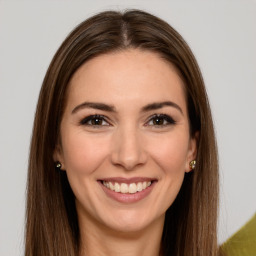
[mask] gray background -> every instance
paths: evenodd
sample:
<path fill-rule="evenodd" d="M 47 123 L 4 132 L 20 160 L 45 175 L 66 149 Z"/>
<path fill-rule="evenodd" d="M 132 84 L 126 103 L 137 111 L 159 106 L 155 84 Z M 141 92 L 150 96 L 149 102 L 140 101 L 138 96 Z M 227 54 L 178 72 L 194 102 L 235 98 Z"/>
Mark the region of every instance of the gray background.
<path fill-rule="evenodd" d="M 220 188 L 221 198 L 220 202 L 219 235 L 219 242 L 223 242 L 246 222 L 256 212 L 256 156 L 256 47 L 256 2 L 243 0 L 239 1 L 132 1 L 95 1 L 0 1 L 0 8 L 0 256 L 22 255 L 23 249 L 24 214 L 27 165 L 28 153 L 34 113 L 40 87 L 47 68 L 54 53 L 67 34 L 81 21 L 99 11 L 109 9 L 139 8 L 153 13 L 164 19 L 180 32 L 191 47 L 195 54 L 203 73 L 212 106 L 219 147 L 221 184 Z"/>

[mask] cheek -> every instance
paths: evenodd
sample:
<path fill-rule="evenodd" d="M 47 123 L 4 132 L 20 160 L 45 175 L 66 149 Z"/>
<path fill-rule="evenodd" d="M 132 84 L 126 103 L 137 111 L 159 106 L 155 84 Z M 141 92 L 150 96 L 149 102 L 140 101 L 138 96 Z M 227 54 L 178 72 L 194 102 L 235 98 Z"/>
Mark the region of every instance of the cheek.
<path fill-rule="evenodd" d="M 94 136 L 86 136 L 81 132 L 74 133 L 71 132 L 64 134 L 62 142 L 63 154 L 64 161 L 65 167 L 68 173 L 71 174 L 85 175 L 90 174 L 95 171 L 102 162 L 103 162 L 106 157 L 108 150 L 107 151 L 108 146 L 107 142 L 98 138 L 97 140 Z"/>
<path fill-rule="evenodd" d="M 158 150 L 154 152 L 154 159 L 157 164 L 161 169 L 162 174 L 161 179 L 161 183 L 162 189 L 160 193 L 162 196 L 158 197 L 163 199 L 159 202 L 166 211 L 174 201 L 176 197 L 179 192 L 183 182 L 186 169 L 186 165 L 188 149 L 188 141 L 185 134 L 181 136 L 171 136 L 169 139 L 167 138 L 159 145 Z"/>
<path fill-rule="evenodd" d="M 166 175 L 171 174 L 176 175 L 174 174 L 179 174 L 181 172 L 185 172 L 186 163 L 188 150 L 188 138 L 183 134 L 179 135 L 178 133 L 176 136 L 168 136 L 164 139 L 152 142 L 152 146 L 150 149 L 151 155 L 152 157 L 155 161 L 162 169 L 165 173 Z"/>

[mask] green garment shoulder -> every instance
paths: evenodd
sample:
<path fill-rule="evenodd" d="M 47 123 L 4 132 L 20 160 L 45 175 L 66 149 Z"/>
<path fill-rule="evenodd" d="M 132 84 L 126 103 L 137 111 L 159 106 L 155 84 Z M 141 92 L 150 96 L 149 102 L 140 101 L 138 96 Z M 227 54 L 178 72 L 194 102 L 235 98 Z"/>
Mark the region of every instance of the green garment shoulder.
<path fill-rule="evenodd" d="M 248 222 L 237 232 L 222 245 L 221 246 L 221 255 L 226 256 L 256 256 L 256 213 L 249 222 Z"/>

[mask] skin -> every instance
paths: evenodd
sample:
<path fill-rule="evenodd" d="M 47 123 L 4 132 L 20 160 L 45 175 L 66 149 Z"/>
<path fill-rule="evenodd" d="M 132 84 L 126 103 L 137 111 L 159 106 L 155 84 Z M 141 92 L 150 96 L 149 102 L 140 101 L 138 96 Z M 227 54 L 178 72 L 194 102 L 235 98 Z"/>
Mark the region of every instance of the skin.
<path fill-rule="evenodd" d="M 188 116 L 184 90 L 184 84 L 173 66 L 161 58 L 156 53 L 135 49 L 131 49 L 123 51 L 101 55 L 88 61 L 80 67 L 72 77 L 67 94 L 67 102 L 61 125 L 61 143 L 56 148 L 53 159 L 60 161 L 62 165 L 62 169 L 66 171 L 72 189 L 76 197 L 76 204 L 82 241 L 81 255 L 155 255 L 159 255 L 161 237 L 164 223 L 165 213 L 177 196 L 183 181 L 185 173 L 190 171 L 189 162 L 196 158 L 196 139 L 190 137 Z M 136 202 L 128 203 L 119 202 L 108 196 L 104 191 L 99 181 L 113 177 L 146 177 L 156 180 L 150 193 L 144 198 Z M 85 102 L 102 103 L 113 106 L 115 111 L 102 110 L 84 106 L 76 107 Z M 143 107 L 149 104 L 170 101 L 177 105 L 165 105 L 154 109 L 143 111 Z M 87 117 L 95 114 L 104 116 L 96 123 L 95 119 L 80 123 Z M 172 118 L 174 123 L 164 117 L 156 118 L 155 114 L 163 114 Z"/>

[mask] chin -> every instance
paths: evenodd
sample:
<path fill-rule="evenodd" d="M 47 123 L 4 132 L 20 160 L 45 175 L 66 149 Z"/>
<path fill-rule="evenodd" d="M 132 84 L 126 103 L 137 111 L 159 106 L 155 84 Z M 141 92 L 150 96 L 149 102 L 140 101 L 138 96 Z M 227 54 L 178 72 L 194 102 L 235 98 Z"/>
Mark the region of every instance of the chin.
<path fill-rule="evenodd" d="M 137 210 L 129 211 L 125 210 L 127 211 L 121 211 L 121 212 L 117 214 L 111 214 L 110 218 L 104 220 L 104 222 L 105 226 L 106 226 L 114 231 L 120 232 L 129 233 L 139 232 L 149 228 L 155 225 L 153 224 L 160 221 L 164 222 L 164 218 L 165 216 L 164 214 L 160 216 L 149 216 L 150 211 L 145 212 L 141 213 Z"/>

